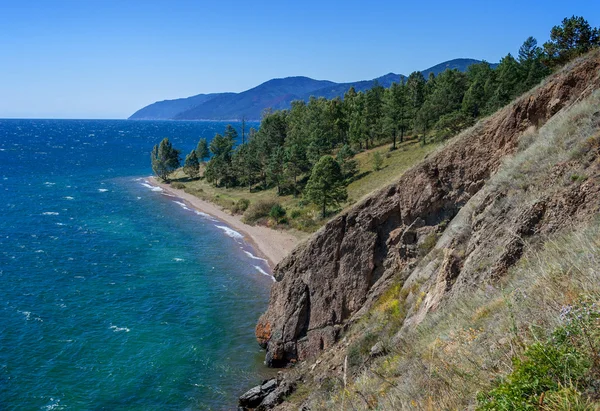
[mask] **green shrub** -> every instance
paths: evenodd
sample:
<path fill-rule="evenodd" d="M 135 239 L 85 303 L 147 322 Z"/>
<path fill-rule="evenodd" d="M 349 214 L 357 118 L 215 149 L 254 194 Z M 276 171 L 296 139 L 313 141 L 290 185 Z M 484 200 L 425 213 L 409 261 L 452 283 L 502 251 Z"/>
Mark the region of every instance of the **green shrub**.
<path fill-rule="evenodd" d="M 347 351 L 349 365 L 354 368 L 359 367 L 363 364 L 370 353 L 371 348 L 376 344 L 379 338 L 377 334 L 368 332 L 360 338 L 349 346 Z"/>
<path fill-rule="evenodd" d="M 594 302 L 583 302 L 578 305 L 564 307 L 561 313 L 562 326 L 558 327 L 546 342 L 536 342 L 527 348 L 522 358 L 513 359 L 513 371 L 503 379 L 496 382 L 495 387 L 488 392 L 478 394 L 479 410 L 507 410 L 511 409 L 530 410 L 544 409 L 551 404 L 561 404 L 562 409 L 587 409 L 587 400 L 581 396 L 583 392 L 594 391 L 600 381 L 600 359 L 598 355 L 600 348 L 600 331 L 598 326 L 600 310 Z M 546 395 L 549 399 L 544 403 Z"/>
<path fill-rule="evenodd" d="M 380 152 L 374 152 L 372 156 L 372 167 L 374 171 L 378 171 L 382 168 L 383 162 L 383 157 Z"/>
<path fill-rule="evenodd" d="M 270 213 L 274 206 L 278 205 L 280 206 L 278 202 L 271 200 L 263 200 L 250 204 L 245 212 L 243 218 L 246 223 L 253 224 L 264 218 L 269 217 Z"/>
<path fill-rule="evenodd" d="M 277 204 L 273 205 L 270 211 L 269 212 L 269 217 L 273 218 L 274 220 L 279 221 L 286 215 L 286 211 L 281 205 L 277 203 Z"/>
<path fill-rule="evenodd" d="M 172 182 L 171 185 L 172 188 L 177 189 L 184 189 L 186 185 L 180 182 Z"/>
<path fill-rule="evenodd" d="M 237 201 L 232 208 L 232 212 L 235 214 L 241 214 L 245 212 L 248 208 L 250 204 L 250 200 L 246 199 L 247 198 L 242 198 Z"/>
<path fill-rule="evenodd" d="M 299 209 L 293 209 L 289 214 L 291 219 L 296 219 L 300 217 L 302 213 Z"/>

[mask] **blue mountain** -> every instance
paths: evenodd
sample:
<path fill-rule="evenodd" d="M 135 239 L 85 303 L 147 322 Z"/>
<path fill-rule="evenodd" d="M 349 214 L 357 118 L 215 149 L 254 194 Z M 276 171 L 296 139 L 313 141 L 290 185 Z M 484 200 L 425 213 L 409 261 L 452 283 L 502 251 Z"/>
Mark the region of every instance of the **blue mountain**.
<path fill-rule="evenodd" d="M 149 105 L 135 112 L 129 119 L 136 120 L 166 119 L 181 120 L 238 120 L 244 117 L 248 120 L 260 120 L 262 112 L 267 108 L 278 109 L 285 109 L 290 107 L 290 103 L 295 100 L 302 100 L 307 101 L 311 96 L 328 98 L 343 97 L 350 87 L 354 87 L 358 91 L 365 91 L 371 88 L 376 81 L 384 87 L 388 87 L 395 82 L 399 82 L 407 77 L 400 74 L 390 73 L 375 79 L 346 83 L 339 83 L 323 80 L 316 80 L 306 77 L 290 77 L 270 80 L 258 86 L 240 93 L 226 93 L 200 94 L 192 97 L 160 101 Z M 421 71 L 426 79 L 430 73 L 437 75 L 447 69 L 457 69 L 465 72 L 469 66 L 481 62 L 473 59 L 454 59 Z"/>

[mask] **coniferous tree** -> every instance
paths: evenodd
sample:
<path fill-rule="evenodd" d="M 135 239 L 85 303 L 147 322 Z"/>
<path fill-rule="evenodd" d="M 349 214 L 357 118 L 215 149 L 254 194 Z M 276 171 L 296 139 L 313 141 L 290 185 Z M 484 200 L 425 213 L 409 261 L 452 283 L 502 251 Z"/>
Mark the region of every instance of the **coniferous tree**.
<path fill-rule="evenodd" d="M 363 142 L 365 138 L 368 138 L 366 127 L 365 114 L 365 95 L 361 91 L 353 96 L 351 105 L 349 108 L 349 138 L 351 143 L 356 146 L 357 144 L 362 149 Z M 351 88 L 352 92 L 355 89 Z"/>
<path fill-rule="evenodd" d="M 208 144 L 206 139 L 205 138 L 201 138 L 198 143 L 196 149 L 195 148 L 196 155 L 199 161 L 204 161 L 209 158 L 210 154 Z"/>
<path fill-rule="evenodd" d="M 544 43 L 544 49 L 547 59 L 547 63 L 551 66 L 561 65 L 580 55 L 584 54 L 593 48 L 600 46 L 600 30 L 597 28 L 592 28 L 588 22 L 583 17 L 577 16 L 563 19 L 562 25 L 553 27 L 550 34 L 550 41 Z"/>
<path fill-rule="evenodd" d="M 519 50 L 518 61 L 522 70 L 522 81 L 519 90 L 519 94 L 524 92 L 530 89 L 536 85 L 545 77 L 550 74 L 550 70 L 547 66 L 543 64 L 543 49 L 537 45 L 537 40 L 532 37 L 528 37 Z"/>
<path fill-rule="evenodd" d="M 380 137 L 382 132 L 383 104 L 383 100 L 384 88 L 375 80 L 371 88 L 366 92 L 365 117 L 366 128 L 371 145 L 374 145 L 375 140 Z M 368 139 L 364 141 L 368 143 Z"/>
<path fill-rule="evenodd" d="M 200 170 L 199 167 L 199 162 L 195 150 L 192 150 L 186 157 L 184 163 L 183 170 L 185 174 L 192 178 L 198 178 Z"/>
<path fill-rule="evenodd" d="M 503 106 L 509 103 L 512 99 L 518 95 L 523 77 L 520 65 L 519 64 L 510 53 L 502 59 L 496 70 L 496 89 L 489 103 L 490 107 L 490 111 L 494 111 Z"/>
<path fill-rule="evenodd" d="M 469 66 L 466 73 L 469 86 L 465 92 L 461 106 L 462 111 L 467 115 L 476 118 L 485 113 L 486 107 L 491 97 L 493 91 L 495 91 L 495 85 L 492 86 L 492 79 L 494 72 L 488 63 L 484 61 L 480 63 Z"/>
<path fill-rule="evenodd" d="M 285 151 L 283 147 L 277 147 L 274 152 L 270 156 L 266 171 L 268 183 L 274 185 L 277 189 L 277 194 L 282 196 L 282 187 L 285 183 L 285 173 L 286 155 Z"/>
<path fill-rule="evenodd" d="M 238 135 L 238 134 L 234 127 L 230 124 L 229 123 L 226 127 L 224 134 L 225 137 L 233 141 L 235 145 L 235 140 L 237 139 Z"/>
<path fill-rule="evenodd" d="M 417 71 L 410 74 L 407 80 L 406 84 L 409 103 L 411 122 L 412 122 L 411 126 L 416 130 L 418 129 L 417 124 L 417 116 L 421 108 L 425 101 L 425 90 L 426 82 L 421 72 Z"/>
<path fill-rule="evenodd" d="M 400 83 L 393 83 L 389 89 L 388 88 L 384 94 L 384 128 L 392 137 L 392 150 L 396 149 L 396 143 L 398 132 L 400 135 L 400 143 L 402 143 L 404 138 L 404 133 L 407 128 L 407 102 L 406 87 L 403 82 Z"/>
<path fill-rule="evenodd" d="M 155 145 L 151 154 L 151 160 L 153 172 L 161 179 L 166 182 L 169 182 L 168 176 L 180 166 L 180 151 L 173 147 L 168 138 L 164 138 L 159 145 Z"/>
<path fill-rule="evenodd" d="M 315 165 L 312 170 L 311 175 L 305 189 L 304 195 L 308 200 L 321 207 L 322 217 L 325 217 L 327 208 L 331 206 L 336 206 L 347 199 L 347 192 L 344 183 L 344 178 L 339 165 L 332 156 L 325 155 Z"/>
<path fill-rule="evenodd" d="M 347 183 L 351 180 L 358 171 L 358 162 L 353 158 L 355 154 L 351 147 L 348 145 L 344 145 L 338 152 L 336 156 L 336 160 L 340 166 L 342 173 Z"/>

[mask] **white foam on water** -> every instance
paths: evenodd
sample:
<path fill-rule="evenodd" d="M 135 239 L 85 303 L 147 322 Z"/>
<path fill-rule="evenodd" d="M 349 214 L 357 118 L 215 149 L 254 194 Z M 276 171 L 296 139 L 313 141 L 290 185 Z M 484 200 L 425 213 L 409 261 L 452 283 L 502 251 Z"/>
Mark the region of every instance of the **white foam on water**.
<path fill-rule="evenodd" d="M 31 312 L 27 311 L 22 311 L 18 310 L 18 312 L 24 315 L 27 321 L 30 320 L 31 314 Z"/>
<path fill-rule="evenodd" d="M 130 332 L 130 329 L 126 327 L 119 327 L 112 325 L 108 328 L 113 330 L 113 332 L 122 332 L 122 331 L 126 332 Z"/>
<path fill-rule="evenodd" d="M 179 258 L 173 258 L 174 261 L 179 262 L 185 261 L 185 259 Z"/>
<path fill-rule="evenodd" d="M 245 254 L 247 254 L 250 258 L 267 262 L 267 260 L 263 258 L 259 257 L 256 256 L 246 250 L 243 250 Z"/>
<path fill-rule="evenodd" d="M 182 208 L 186 210 L 190 210 L 185 203 L 177 201 L 175 201 L 173 202 L 181 206 Z"/>
<path fill-rule="evenodd" d="M 244 238 L 244 236 L 240 233 L 226 226 L 214 225 L 218 228 L 224 231 L 226 235 L 230 236 L 232 238 L 236 239 L 240 239 L 240 240 Z"/>
<path fill-rule="evenodd" d="M 44 182 L 44 185 L 51 186 L 55 185 L 57 183 L 49 182 Z"/>
<path fill-rule="evenodd" d="M 60 214 L 57 212 L 43 212 L 42 215 L 50 215 L 55 216 Z"/>
<path fill-rule="evenodd" d="M 107 189 L 98 189 L 99 192 L 106 192 L 110 190 Z"/>
<path fill-rule="evenodd" d="M 49 411 L 57 409 L 60 407 L 60 409 L 64 409 L 64 406 L 61 406 L 60 403 L 60 399 L 49 398 L 51 403 L 41 408 L 44 410 L 48 410 Z"/>
<path fill-rule="evenodd" d="M 271 277 L 274 282 L 275 280 L 275 278 L 271 275 L 265 271 L 259 266 L 253 266 L 262 274 Z"/>
<path fill-rule="evenodd" d="M 74 197 L 70 196 L 66 196 L 65 198 L 64 196 L 64 199 L 69 200 L 74 200 Z"/>
<path fill-rule="evenodd" d="M 44 253 L 44 250 L 43 250 L 39 249 L 41 250 L 36 250 L 35 253 Z"/>
<path fill-rule="evenodd" d="M 152 191 L 157 192 L 161 192 L 164 190 L 160 187 L 151 185 L 150 183 L 149 185 L 147 181 L 144 182 L 140 184 L 145 187 L 150 189 Z"/>
<path fill-rule="evenodd" d="M 203 217 L 208 219 L 212 221 L 219 221 L 210 215 L 206 213 L 196 210 L 194 210 L 195 214 Z"/>
<path fill-rule="evenodd" d="M 163 192 L 161 194 L 165 196 L 173 198 L 177 198 L 178 197 L 169 193 Z"/>

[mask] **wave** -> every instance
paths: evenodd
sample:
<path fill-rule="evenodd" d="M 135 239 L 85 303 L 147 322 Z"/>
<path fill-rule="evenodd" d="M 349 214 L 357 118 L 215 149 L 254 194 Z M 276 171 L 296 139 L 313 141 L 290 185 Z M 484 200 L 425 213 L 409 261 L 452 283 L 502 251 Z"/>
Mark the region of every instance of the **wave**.
<path fill-rule="evenodd" d="M 106 192 L 110 190 L 106 189 L 101 188 L 97 190 L 100 192 Z"/>
<path fill-rule="evenodd" d="M 226 226 L 214 225 L 218 228 L 224 231 L 226 235 L 230 236 L 232 238 L 236 239 L 240 239 L 240 240 L 244 238 L 244 236 L 240 233 Z"/>
<path fill-rule="evenodd" d="M 179 201 L 175 201 L 173 202 L 179 205 L 184 209 L 186 210 L 190 210 L 185 203 Z"/>
<path fill-rule="evenodd" d="M 69 200 L 74 200 L 74 197 L 70 196 L 66 196 L 65 198 L 64 196 L 64 199 Z"/>
<path fill-rule="evenodd" d="M 247 250 L 243 250 L 245 254 L 247 254 L 250 258 L 267 262 L 267 260 L 263 258 L 259 257 L 258 257 L 254 255 L 248 251 Z"/>
<path fill-rule="evenodd" d="M 55 216 L 60 214 L 57 212 L 43 212 L 42 215 L 50 215 Z"/>
<path fill-rule="evenodd" d="M 126 332 L 130 332 L 130 329 L 126 327 L 119 327 L 112 325 L 108 328 L 111 329 L 115 332 L 122 332 L 122 331 Z"/>
<path fill-rule="evenodd" d="M 185 259 L 179 258 L 173 258 L 173 261 L 177 262 L 181 262 L 186 260 Z"/>
<path fill-rule="evenodd" d="M 262 274 L 271 277 L 274 282 L 275 280 L 275 278 L 270 274 L 264 270 L 259 266 L 253 266 Z"/>
<path fill-rule="evenodd" d="M 203 217 L 208 219 L 212 221 L 219 221 L 210 215 L 206 213 L 196 210 L 194 210 L 195 214 Z"/>
<path fill-rule="evenodd" d="M 143 186 L 150 189 L 152 191 L 158 192 L 162 192 L 164 190 L 160 187 L 151 185 L 146 182 L 148 181 L 141 183 L 139 183 Z"/>

